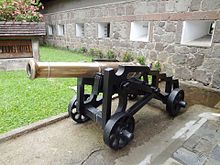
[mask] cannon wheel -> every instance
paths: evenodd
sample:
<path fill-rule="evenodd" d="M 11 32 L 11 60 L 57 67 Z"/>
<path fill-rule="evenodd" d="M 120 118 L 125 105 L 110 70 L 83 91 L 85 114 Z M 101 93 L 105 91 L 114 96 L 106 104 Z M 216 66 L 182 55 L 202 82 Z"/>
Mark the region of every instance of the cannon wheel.
<path fill-rule="evenodd" d="M 115 150 L 121 149 L 122 148 L 128 144 L 133 138 L 134 135 L 133 134 L 135 125 L 135 121 L 133 116 L 129 116 L 124 112 L 121 112 L 114 114 L 105 126 L 103 135 L 104 141 L 109 147 Z"/>
<path fill-rule="evenodd" d="M 182 106 L 183 107 L 185 106 L 180 104 L 183 102 L 184 104 L 186 103 L 182 101 L 184 100 L 184 91 L 178 88 L 177 88 L 173 90 L 168 97 L 167 103 L 166 105 L 166 109 L 170 116 L 174 117 L 177 116 Z"/>
<path fill-rule="evenodd" d="M 86 116 L 78 113 L 76 109 L 76 106 L 77 100 L 75 95 L 71 100 L 68 106 L 68 113 L 69 115 L 75 122 L 80 123 L 84 123 L 88 121 L 89 119 L 90 118 Z M 85 100 L 90 96 L 89 94 L 85 94 L 85 96 L 84 94 Z"/>

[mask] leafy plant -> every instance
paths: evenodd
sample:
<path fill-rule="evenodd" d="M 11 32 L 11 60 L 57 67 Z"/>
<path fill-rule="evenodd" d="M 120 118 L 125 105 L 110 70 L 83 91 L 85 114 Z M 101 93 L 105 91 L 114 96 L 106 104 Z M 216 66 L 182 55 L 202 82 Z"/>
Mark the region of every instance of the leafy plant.
<path fill-rule="evenodd" d="M 152 69 L 155 70 L 161 71 L 161 65 L 159 61 L 156 61 L 152 63 Z"/>
<path fill-rule="evenodd" d="M 84 47 L 80 47 L 82 48 L 79 48 L 77 52 L 80 53 L 84 53 L 82 54 L 87 53 L 87 49 Z"/>
<path fill-rule="evenodd" d="M 122 61 L 127 62 L 133 61 L 134 59 L 134 58 L 131 52 L 125 52 L 123 55 Z"/>
<path fill-rule="evenodd" d="M 41 0 L 4 0 L 0 2 L 0 21 L 20 21 L 33 22 L 37 22 L 42 21 L 43 17 L 43 15 L 39 13 L 40 8 L 41 9 L 44 9 L 44 7 L 40 1 Z"/>
<path fill-rule="evenodd" d="M 145 60 L 146 60 L 144 56 L 138 56 L 137 59 L 138 63 L 142 65 L 145 65 Z"/>
<path fill-rule="evenodd" d="M 95 56 L 95 49 L 94 48 L 90 48 L 87 53 L 89 56 Z"/>
<path fill-rule="evenodd" d="M 116 55 L 113 50 L 108 50 L 106 54 L 108 59 L 116 59 Z"/>
<path fill-rule="evenodd" d="M 103 58 L 104 56 L 103 52 L 100 50 L 95 48 L 91 48 L 90 50 L 89 48 L 88 55 L 99 58 Z"/>
<path fill-rule="evenodd" d="M 104 55 L 102 51 L 97 49 L 95 49 L 95 57 L 100 58 L 100 59 L 105 57 L 104 56 Z"/>

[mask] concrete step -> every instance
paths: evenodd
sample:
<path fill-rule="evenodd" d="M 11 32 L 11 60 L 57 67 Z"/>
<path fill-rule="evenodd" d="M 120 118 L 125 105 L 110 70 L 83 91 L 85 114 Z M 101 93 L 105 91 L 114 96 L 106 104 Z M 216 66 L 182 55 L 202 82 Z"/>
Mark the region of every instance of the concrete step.
<path fill-rule="evenodd" d="M 196 105 L 189 107 L 189 111 L 197 110 L 201 109 L 201 113 L 197 112 L 196 116 L 194 112 L 194 117 L 197 116 L 198 118 L 190 121 L 186 120 L 185 124 L 180 130 L 176 132 L 175 136 L 172 137 L 173 141 L 156 157 L 155 157 L 151 163 L 152 165 L 157 164 L 161 164 L 165 165 L 172 164 L 180 165 L 185 164 L 187 165 L 199 163 L 204 164 L 213 164 L 213 162 L 218 162 L 220 159 L 216 158 L 220 156 L 220 153 L 216 153 L 215 150 L 220 148 L 219 144 L 220 140 L 220 129 L 219 125 L 220 121 L 220 108 L 219 110 L 220 101 L 215 108 L 211 108 L 206 106 L 200 105 Z M 200 155 L 202 152 L 202 156 Z"/>
<path fill-rule="evenodd" d="M 202 162 L 206 160 L 206 156 L 201 158 L 196 154 L 192 154 L 191 150 L 185 149 L 185 146 L 194 146 L 196 142 L 197 142 L 195 134 L 203 136 L 204 130 L 199 129 L 205 129 L 209 121 L 214 121 L 214 125 L 216 126 L 216 119 L 220 121 L 220 110 L 215 108 L 211 108 L 203 105 L 194 105 L 189 107 L 186 111 L 173 119 L 168 127 L 156 135 L 152 136 L 150 140 L 138 146 L 138 147 L 131 148 L 127 156 L 121 157 L 115 161 L 117 165 L 135 164 L 142 165 L 147 164 L 156 165 L 161 164 L 165 165 L 170 164 L 180 165 L 189 163 L 191 161 L 195 162 L 199 161 Z M 210 145 L 202 144 L 198 146 L 198 150 L 201 150 L 201 152 L 206 151 L 206 147 Z M 211 125 L 210 132 L 213 128 L 215 134 L 214 126 Z M 212 142 L 214 146 L 220 142 Z M 201 140 L 201 143 L 206 142 Z M 219 132 L 217 130 L 216 134 Z M 186 155 L 186 160 L 184 159 Z"/>
<path fill-rule="evenodd" d="M 220 101 L 213 107 L 219 109 L 220 109 Z"/>

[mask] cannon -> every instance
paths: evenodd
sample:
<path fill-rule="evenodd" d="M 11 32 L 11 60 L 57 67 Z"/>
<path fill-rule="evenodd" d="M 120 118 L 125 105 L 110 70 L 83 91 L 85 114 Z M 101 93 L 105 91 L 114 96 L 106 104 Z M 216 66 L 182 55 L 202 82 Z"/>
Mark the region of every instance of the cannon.
<path fill-rule="evenodd" d="M 68 106 L 68 112 L 70 117 L 77 123 L 84 123 L 90 120 L 92 120 L 101 125 L 103 132 L 103 139 L 106 145 L 115 150 L 125 147 L 134 137 L 135 120 L 134 115 L 146 104 L 153 99 L 157 99 L 166 105 L 166 110 L 170 116 L 174 117 L 178 115 L 180 109 L 186 107 L 186 103 L 184 100 L 184 91 L 179 88 L 179 83 L 178 79 L 173 79 L 173 77 L 166 76 L 166 74 L 158 71 L 152 70 L 148 67 L 131 62 L 129 63 L 125 63 L 112 60 L 111 61 L 101 60 L 93 60 L 93 62 L 84 63 L 80 62 L 37 62 L 33 60 L 27 64 L 26 70 L 29 78 L 33 79 L 37 78 L 58 77 L 77 77 L 77 95 L 72 98 Z M 112 110 L 112 102 L 114 94 L 117 94 L 118 100 L 118 105 L 115 111 Z M 92 86 L 92 90 L 91 93 L 85 93 L 85 86 Z M 127 105 L 128 100 L 133 100 L 134 104 L 128 108 Z M 159 87 L 159 83 L 164 82 L 164 88 L 163 92 Z M 149 77 L 151 77 L 151 81 L 149 81 Z"/>

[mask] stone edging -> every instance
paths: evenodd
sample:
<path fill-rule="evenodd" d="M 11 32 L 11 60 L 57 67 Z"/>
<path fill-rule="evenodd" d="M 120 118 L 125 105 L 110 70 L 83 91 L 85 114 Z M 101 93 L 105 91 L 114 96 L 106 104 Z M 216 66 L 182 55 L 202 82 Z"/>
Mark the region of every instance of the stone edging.
<path fill-rule="evenodd" d="M 0 143 L 16 138 L 22 135 L 26 134 L 42 127 L 44 127 L 51 124 L 55 123 L 64 119 L 68 117 L 69 116 L 67 112 L 54 116 L 38 121 L 26 126 L 21 127 L 8 132 L 1 135 L 0 136 Z"/>

